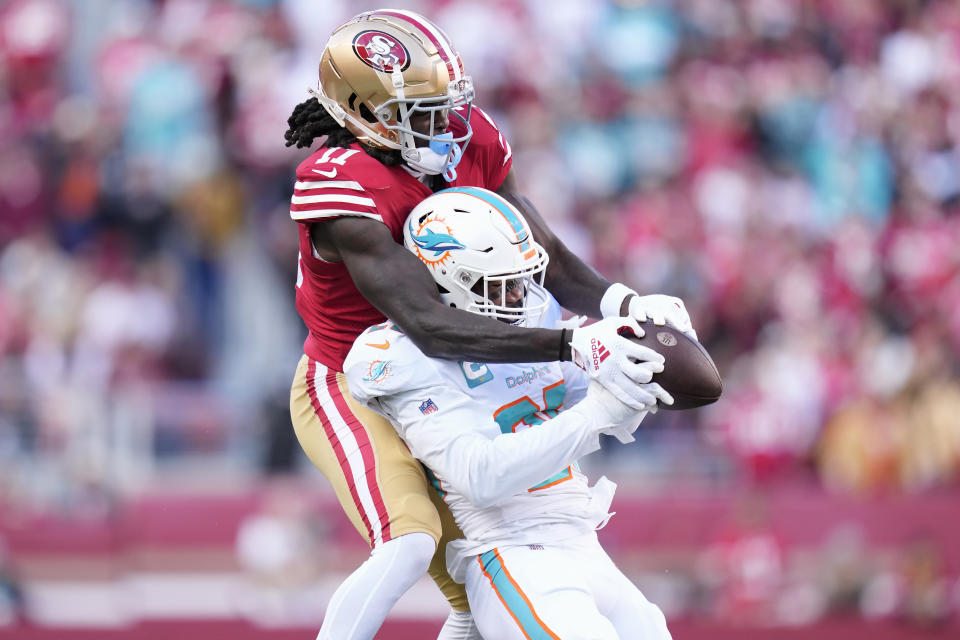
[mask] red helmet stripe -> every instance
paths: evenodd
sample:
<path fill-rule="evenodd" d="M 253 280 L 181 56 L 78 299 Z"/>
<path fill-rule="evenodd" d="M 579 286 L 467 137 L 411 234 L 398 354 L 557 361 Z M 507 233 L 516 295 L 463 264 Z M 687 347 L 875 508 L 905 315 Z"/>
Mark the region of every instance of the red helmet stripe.
<path fill-rule="evenodd" d="M 446 64 L 451 81 L 460 79 L 463 74 L 462 63 L 449 41 L 439 29 L 426 20 L 410 12 L 385 10 L 372 11 L 370 15 L 386 15 L 401 19 L 411 24 L 430 40 L 437 49 L 442 59 Z"/>

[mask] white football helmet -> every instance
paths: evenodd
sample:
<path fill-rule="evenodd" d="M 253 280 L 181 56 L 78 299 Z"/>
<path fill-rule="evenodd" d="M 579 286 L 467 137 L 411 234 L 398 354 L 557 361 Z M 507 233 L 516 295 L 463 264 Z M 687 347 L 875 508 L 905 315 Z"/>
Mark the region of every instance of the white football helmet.
<path fill-rule="evenodd" d="M 311 91 L 332 117 L 364 143 L 379 148 L 398 149 L 406 163 L 416 171 L 431 175 L 443 173 L 449 182 L 456 178 L 455 168 L 472 134 L 469 122 L 474 91 L 471 78 L 465 75 L 461 58 L 441 29 L 419 14 L 407 10 L 381 9 L 360 14 L 335 30 L 328 40 L 320 62 L 318 88 Z M 451 132 L 437 133 L 435 125 L 441 114 L 462 120 L 466 131 L 456 138 Z M 415 131 L 410 121 L 418 117 L 429 118 L 425 132 Z"/>
<path fill-rule="evenodd" d="M 413 209 L 404 226 L 404 243 L 430 270 L 441 291 L 441 297 L 448 305 L 521 326 L 547 307 L 549 299 L 542 287 L 549 258 L 541 246 L 534 240 L 528 224 L 523 217 L 511 204 L 495 193 L 478 187 L 458 187 L 440 191 L 424 200 Z"/>

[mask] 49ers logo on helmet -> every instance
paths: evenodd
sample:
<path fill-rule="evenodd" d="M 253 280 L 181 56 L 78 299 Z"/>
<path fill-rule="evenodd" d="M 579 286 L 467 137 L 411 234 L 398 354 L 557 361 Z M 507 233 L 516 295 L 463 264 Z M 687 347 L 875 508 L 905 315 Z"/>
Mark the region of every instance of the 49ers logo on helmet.
<path fill-rule="evenodd" d="M 403 71 L 410 65 L 410 55 L 405 46 L 389 34 L 379 31 L 363 31 L 356 36 L 353 41 L 353 48 L 355 53 L 364 63 L 378 71 L 385 72 L 392 72 L 396 67 Z"/>

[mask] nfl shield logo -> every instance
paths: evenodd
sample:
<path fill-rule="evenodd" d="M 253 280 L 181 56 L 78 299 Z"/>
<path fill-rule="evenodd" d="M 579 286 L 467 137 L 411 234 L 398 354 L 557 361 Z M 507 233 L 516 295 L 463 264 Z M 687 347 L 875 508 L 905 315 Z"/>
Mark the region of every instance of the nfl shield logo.
<path fill-rule="evenodd" d="M 422 414 L 426 415 L 434 413 L 438 411 L 438 407 L 431 399 L 427 399 L 418 407 Z"/>

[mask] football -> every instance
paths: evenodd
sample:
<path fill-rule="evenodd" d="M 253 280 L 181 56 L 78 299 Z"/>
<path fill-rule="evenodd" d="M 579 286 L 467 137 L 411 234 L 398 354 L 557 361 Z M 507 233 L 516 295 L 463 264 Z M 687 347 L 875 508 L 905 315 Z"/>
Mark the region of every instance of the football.
<path fill-rule="evenodd" d="M 659 384 L 674 397 L 674 405 L 660 405 L 663 410 L 678 410 L 695 408 L 716 402 L 722 393 L 722 382 L 718 371 L 710 355 L 700 343 L 668 325 L 658 326 L 650 322 L 644 322 L 639 324 L 646 333 L 643 338 L 630 337 L 633 341 L 652 349 L 663 355 L 665 359 L 664 370 L 660 373 L 654 375 L 652 381 Z"/>

